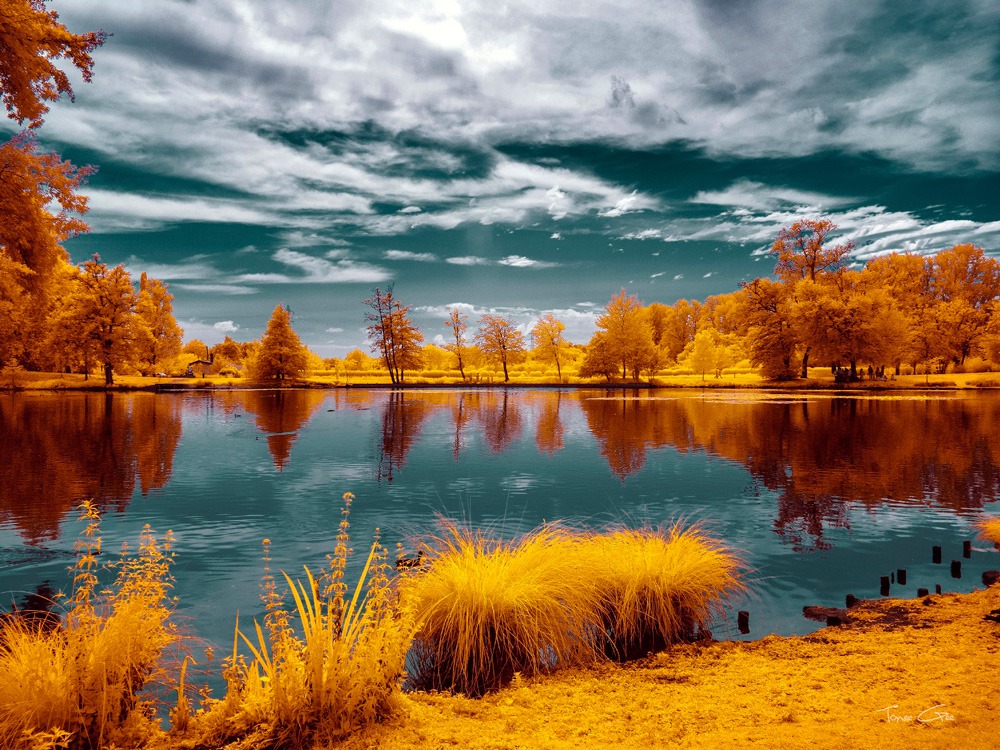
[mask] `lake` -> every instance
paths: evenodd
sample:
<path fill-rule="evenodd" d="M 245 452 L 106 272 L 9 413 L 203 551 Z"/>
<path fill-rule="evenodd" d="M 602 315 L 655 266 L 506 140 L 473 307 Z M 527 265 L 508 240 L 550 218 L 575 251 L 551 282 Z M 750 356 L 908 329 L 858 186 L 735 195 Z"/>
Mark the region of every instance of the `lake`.
<path fill-rule="evenodd" d="M 699 522 L 738 550 L 749 567 L 751 592 L 712 626 L 716 638 L 742 637 L 735 632 L 735 609 L 750 610 L 751 637 L 809 632 L 820 625 L 802 618 L 803 605 L 843 606 L 845 594 L 877 598 L 880 576 L 905 568 L 908 585 L 893 585 L 892 595 L 914 597 L 918 587 L 971 591 L 985 569 L 1000 567 L 998 553 L 975 536 L 974 525 L 1000 493 L 1000 396 L 975 393 L 810 394 L 727 390 L 392 390 L 341 389 L 112 394 L 11 394 L 0 396 L 0 599 L 4 606 L 43 585 L 68 590 L 80 500 L 94 498 L 105 513 L 102 525 L 105 551 L 136 540 L 143 524 L 175 534 L 177 612 L 184 629 L 227 652 L 237 611 L 244 622 L 260 613 L 261 539 L 270 538 L 274 566 L 297 576 L 306 564 L 318 570 L 334 545 L 344 491 L 357 495 L 350 520 L 357 566 L 378 526 L 392 557 L 395 545 L 434 532 L 441 516 L 510 537 L 553 519 L 583 525 Z M 952 579 L 948 564 L 955 558 L 964 563 L 962 578 Z M 931 545 L 943 546 L 943 564 L 932 564 Z M 962 541 L 974 540 L 972 559 L 962 560 Z"/>

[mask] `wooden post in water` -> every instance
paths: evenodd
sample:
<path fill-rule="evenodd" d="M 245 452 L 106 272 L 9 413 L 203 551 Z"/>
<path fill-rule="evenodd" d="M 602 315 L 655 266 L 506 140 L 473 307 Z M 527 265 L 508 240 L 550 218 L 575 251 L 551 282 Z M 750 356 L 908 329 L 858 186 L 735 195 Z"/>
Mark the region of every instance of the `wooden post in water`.
<path fill-rule="evenodd" d="M 932 562 L 939 565 L 942 561 L 942 550 L 941 546 L 932 546 Z"/>
<path fill-rule="evenodd" d="M 957 560 L 953 560 L 951 563 L 951 577 L 957 579 L 961 578 L 961 569 L 962 565 L 961 561 Z"/>
<path fill-rule="evenodd" d="M 972 548 L 970 539 L 963 541 L 963 557 L 967 559 L 971 557 Z"/>
<path fill-rule="evenodd" d="M 896 574 L 897 582 L 901 585 L 906 585 L 907 579 L 907 571 L 904 569 L 898 569 Z"/>
<path fill-rule="evenodd" d="M 749 626 L 749 611 L 738 611 L 738 629 L 741 634 L 749 634 L 750 631 Z"/>
<path fill-rule="evenodd" d="M 936 584 L 935 587 L 935 593 L 937 594 L 941 594 L 942 592 L 942 588 L 940 584 Z"/>
<path fill-rule="evenodd" d="M 847 608 L 851 608 L 857 605 L 858 601 L 859 601 L 855 595 L 851 594 L 847 594 L 845 603 Z"/>
<path fill-rule="evenodd" d="M 880 580 L 880 592 L 881 596 L 888 596 L 890 588 L 890 576 L 882 576 Z"/>
<path fill-rule="evenodd" d="M 921 598 L 929 596 L 929 589 L 925 588 L 918 588 L 917 593 L 917 598 Z"/>

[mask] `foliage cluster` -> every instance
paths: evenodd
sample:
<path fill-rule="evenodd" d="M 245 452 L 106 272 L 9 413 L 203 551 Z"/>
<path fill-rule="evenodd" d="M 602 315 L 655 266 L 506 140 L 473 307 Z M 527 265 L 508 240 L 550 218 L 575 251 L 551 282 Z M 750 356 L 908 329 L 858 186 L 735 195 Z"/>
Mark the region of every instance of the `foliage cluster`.
<path fill-rule="evenodd" d="M 725 598 L 741 589 L 738 560 L 696 527 L 682 532 L 677 526 L 665 529 L 614 530 L 606 533 L 575 531 L 549 526 L 508 543 L 446 523 L 443 534 L 426 545 L 430 569 L 407 577 L 400 588 L 403 601 L 411 601 L 419 622 L 414 648 L 413 682 L 419 687 L 452 689 L 476 696 L 509 682 L 517 673 L 530 674 L 593 661 L 605 654 L 620 659 L 633 659 L 681 639 L 695 637 L 705 626 L 713 609 Z"/>
<path fill-rule="evenodd" d="M 170 533 L 159 542 L 147 525 L 143 531 L 135 555 L 123 548 L 114 585 L 99 591 L 98 560 L 101 550 L 98 513 L 92 504 L 86 503 L 82 517 L 88 523 L 78 547 L 79 552 L 74 571 L 74 591 L 63 623 L 57 627 L 14 617 L 0 629 L 0 749 L 24 750 L 48 747 L 96 748 L 137 745 L 156 730 L 150 715 L 150 702 L 139 694 L 150 682 L 163 682 L 165 674 L 162 664 L 164 653 L 178 638 L 169 616 L 170 565 L 172 561 Z"/>

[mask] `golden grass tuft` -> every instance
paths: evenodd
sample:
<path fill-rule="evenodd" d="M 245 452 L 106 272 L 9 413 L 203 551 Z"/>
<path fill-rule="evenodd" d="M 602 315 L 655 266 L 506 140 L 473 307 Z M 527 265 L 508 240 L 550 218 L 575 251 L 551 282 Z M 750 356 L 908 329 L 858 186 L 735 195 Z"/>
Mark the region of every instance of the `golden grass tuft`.
<path fill-rule="evenodd" d="M 136 555 L 123 548 L 116 580 L 108 590 L 97 592 L 97 556 L 100 552 L 99 516 L 93 504 L 85 503 L 82 519 L 87 522 L 74 571 L 74 594 L 62 625 L 48 630 L 14 618 L 0 633 L 0 747 L 4 750 L 51 747 L 100 748 L 116 745 L 136 748 L 159 731 L 139 693 L 148 682 L 164 678 L 159 662 L 164 650 L 178 639 L 171 623 L 167 596 L 170 586 L 170 535 L 160 544 L 147 525 L 142 533 Z"/>
<path fill-rule="evenodd" d="M 412 684 L 419 689 L 450 689 L 476 696 L 505 684 L 518 672 L 531 674 L 561 666 L 577 664 L 594 659 L 599 594 L 590 581 L 591 572 L 580 564 L 579 537 L 565 530 L 547 526 L 512 542 L 502 542 L 446 522 L 443 534 L 422 545 L 428 552 L 429 569 L 406 575 L 401 586 L 403 599 L 411 602 L 420 623 L 414 645 Z"/>
<path fill-rule="evenodd" d="M 545 527 L 513 542 L 504 542 L 445 523 L 444 534 L 423 545 L 428 551 L 429 569 L 406 575 L 401 582 L 402 596 L 413 605 L 419 624 L 413 650 L 412 685 L 419 689 L 449 689 L 476 696 L 508 683 L 516 673 L 530 674 L 584 663 L 606 655 L 620 659 L 636 658 L 702 632 L 715 608 L 729 595 L 741 589 L 738 560 L 698 528 L 614 530 L 602 534 Z"/>
<path fill-rule="evenodd" d="M 693 639 L 704 634 L 710 617 L 729 596 L 744 589 L 739 573 L 740 563 L 734 555 L 696 526 L 683 529 L 676 525 L 668 528 L 621 529 L 589 536 L 582 549 L 590 561 L 594 585 L 602 593 L 601 616 L 605 637 L 604 649 L 608 656 L 621 660 L 640 658 L 678 641 Z"/>
<path fill-rule="evenodd" d="M 206 708 L 187 718 L 187 730 L 177 732 L 185 747 L 296 748 L 334 742 L 367 725 L 383 720 L 394 712 L 414 627 L 410 610 L 396 602 L 387 577 L 387 551 L 376 536 L 352 596 L 342 578 L 348 555 L 347 516 L 352 496 L 348 492 L 337 545 L 326 573 L 318 580 L 306 569 L 306 582 L 296 582 L 286 575 L 295 610 L 287 612 L 266 566 L 264 579 L 265 625 L 256 624 L 250 637 L 238 630 L 226 671 L 227 693 L 223 699 L 209 702 Z M 249 660 L 238 653 L 240 640 L 249 648 Z"/>
<path fill-rule="evenodd" d="M 1000 516 L 983 519 L 977 525 L 982 537 L 1000 547 Z"/>

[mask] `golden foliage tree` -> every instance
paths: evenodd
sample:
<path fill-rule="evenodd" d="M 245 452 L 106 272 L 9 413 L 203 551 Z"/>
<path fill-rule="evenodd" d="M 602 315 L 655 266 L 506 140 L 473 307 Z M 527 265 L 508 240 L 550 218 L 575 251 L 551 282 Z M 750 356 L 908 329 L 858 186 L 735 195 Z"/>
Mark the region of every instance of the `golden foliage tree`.
<path fill-rule="evenodd" d="M 275 380 L 281 382 L 298 376 L 307 368 L 307 350 L 291 327 L 291 313 L 279 303 L 273 312 L 261 341 L 260 349 L 255 359 L 253 371 L 255 378 L 262 380 Z"/>
<path fill-rule="evenodd" d="M 136 295 L 129 275 L 123 264 L 110 268 L 100 261 L 99 255 L 95 254 L 92 259 L 84 263 L 79 279 L 79 288 L 70 301 L 70 315 L 79 322 L 82 340 L 90 346 L 85 351 L 94 353 L 103 369 L 106 385 L 112 385 L 114 369 L 129 362 L 134 358 L 137 326 L 134 316 Z"/>
<path fill-rule="evenodd" d="M 557 368 L 557 375 L 561 382 L 561 355 L 563 351 L 569 344 L 563 335 L 565 324 L 560 321 L 550 312 L 540 318 L 531 331 L 536 352 L 540 354 L 543 359 L 554 362 Z"/>
<path fill-rule="evenodd" d="M 607 354 L 620 366 L 623 379 L 627 377 L 629 368 L 633 373 L 633 378 L 638 379 L 640 372 L 655 370 L 658 365 L 658 355 L 653 342 L 652 331 L 641 303 L 635 296 L 628 294 L 623 287 L 605 307 L 603 314 L 596 320 L 596 325 L 605 335 L 603 346 L 607 346 Z"/>
<path fill-rule="evenodd" d="M 372 350 L 381 354 L 390 375 L 391 382 L 395 384 L 404 382 L 406 370 L 418 368 L 421 362 L 421 352 L 420 345 L 423 341 L 423 335 L 414 325 L 409 316 L 409 308 L 397 302 L 391 284 L 384 293 L 379 287 L 374 290 L 372 296 L 363 302 L 373 310 L 365 316 L 368 322 L 367 331 Z"/>
<path fill-rule="evenodd" d="M 508 363 L 513 363 L 520 360 L 525 351 L 525 343 L 523 334 L 516 326 L 511 318 L 497 314 L 486 313 L 480 318 L 475 340 L 488 360 L 494 362 L 499 362 L 502 366 L 505 382 L 509 382 Z"/>
<path fill-rule="evenodd" d="M 827 235 L 838 227 L 828 220 L 801 220 L 779 231 L 770 252 L 778 257 L 775 272 L 782 281 L 796 281 L 804 279 L 815 281 L 818 274 L 834 271 L 842 266 L 844 260 L 855 247 L 853 241 L 833 246 L 825 245 Z"/>
<path fill-rule="evenodd" d="M 180 353 L 183 332 L 174 318 L 172 304 L 173 297 L 169 292 L 166 285 L 157 279 L 151 279 L 143 272 L 140 278 L 139 294 L 136 301 L 137 331 L 137 347 L 136 354 L 138 369 L 144 374 L 149 375 L 154 374 Z"/>
<path fill-rule="evenodd" d="M 90 53 L 104 42 L 107 35 L 103 31 L 74 34 L 58 21 L 58 14 L 46 9 L 46 0 L 3 0 L 3 11 L 0 15 L 0 92 L 9 117 L 20 122 L 29 121 L 30 127 L 38 127 L 48 109 L 46 102 L 57 101 L 64 93 L 72 100 L 73 92 L 68 76 L 56 63 L 61 60 L 67 60 L 78 69 L 84 81 L 91 81 L 93 61 Z"/>
<path fill-rule="evenodd" d="M 453 307 L 449 311 L 449 318 L 445 321 L 444 325 L 449 328 L 454 339 L 454 343 L 450 343 L 446 345 L 447 349 L 455 354 L 460 372 L 463 382 L 465 378 L 463 359 L 463 351 L 468 345 L 466 334 L 468 326 L 468 316 L 461 313 L 458 309 Z"/>

